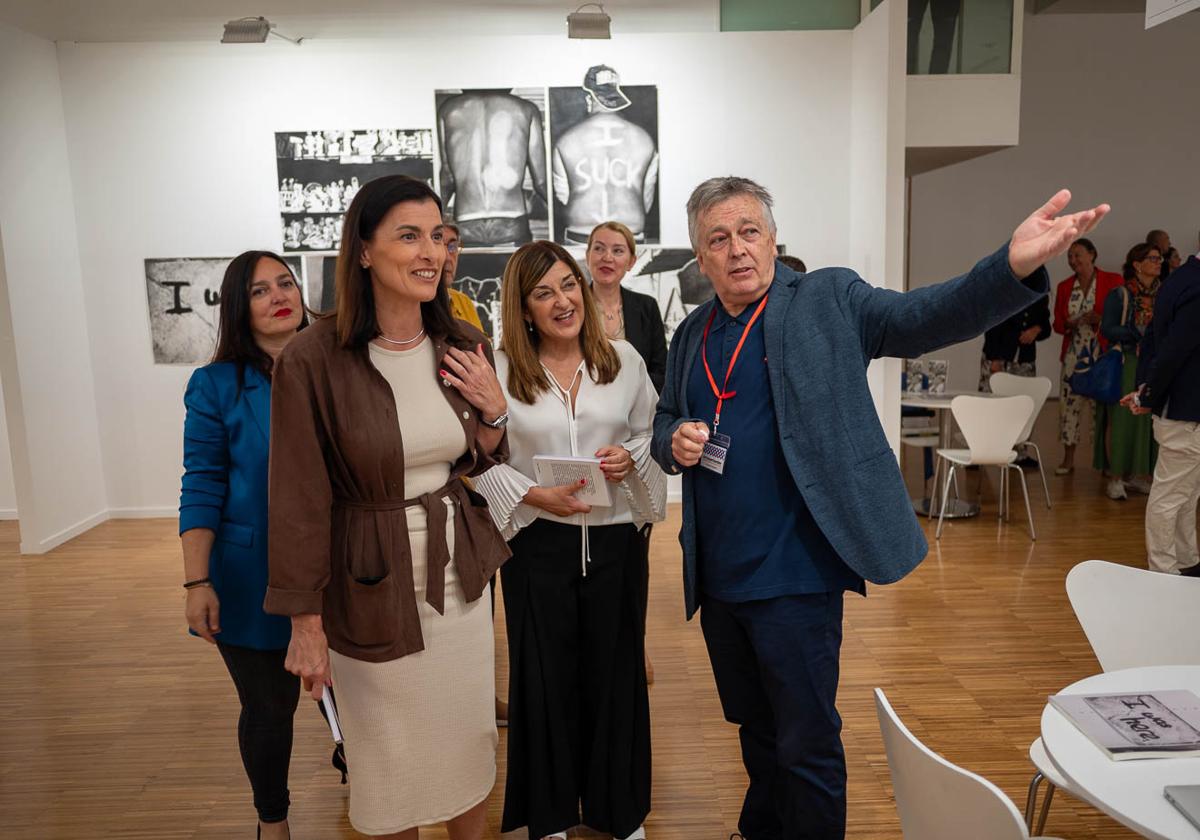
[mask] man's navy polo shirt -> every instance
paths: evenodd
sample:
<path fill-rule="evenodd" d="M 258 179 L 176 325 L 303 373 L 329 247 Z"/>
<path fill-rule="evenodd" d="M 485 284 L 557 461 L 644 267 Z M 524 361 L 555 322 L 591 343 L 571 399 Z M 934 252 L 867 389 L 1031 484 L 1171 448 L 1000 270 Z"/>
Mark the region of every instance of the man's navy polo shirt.
<path fill-rule="evenodd" d="M 693 468 L 699 555 L 699 591 L 722 601 L 741 602 L 782 596 L 849 590 L 865 594 L 865 581 L 841 561 L 813 518 L 787 467 L 779 440 L 765 354 L 763 316 L 751 328 L 727 387 L 737 395 L 724 403 L 719 432 L 732 438 L 723 476 L 698 466 Z M 707 343 L 707 359 L 718 388 L 722 385 L 728 363 L 759 302 L 749 305 L 736 317 L 730 317 L 718 300 Z M 690 413 L 712 425 L 717 401 L 698 352 L 687 386 Z"/>

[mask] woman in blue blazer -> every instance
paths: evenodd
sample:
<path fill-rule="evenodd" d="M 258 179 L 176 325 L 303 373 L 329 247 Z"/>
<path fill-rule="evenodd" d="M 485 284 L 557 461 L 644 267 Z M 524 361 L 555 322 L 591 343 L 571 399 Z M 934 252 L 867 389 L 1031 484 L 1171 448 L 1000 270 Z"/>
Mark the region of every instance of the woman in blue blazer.
<path fill-rule="evenodd" d="M 308 322 L 298 283 L 283 259 L 267 251 L 248 251 L 233 259 L 225 273 L 220 292 L 219 336 L 213 362 L 193 372 L 185 393 L 184 458 L 179 524 L 184 560 L 187 620 L 191 632 L 219 648 L 242 703 L 237 735 L 243 763 L 252 787 L 260 837 L 286 838 L 289 801 L 287 781 L 299 680 L 283 668 L 291 632 L 288 618 L 266 614 L 262 607 L 267 585 L 267 488 L 272 366 L 285 344 Z"/>

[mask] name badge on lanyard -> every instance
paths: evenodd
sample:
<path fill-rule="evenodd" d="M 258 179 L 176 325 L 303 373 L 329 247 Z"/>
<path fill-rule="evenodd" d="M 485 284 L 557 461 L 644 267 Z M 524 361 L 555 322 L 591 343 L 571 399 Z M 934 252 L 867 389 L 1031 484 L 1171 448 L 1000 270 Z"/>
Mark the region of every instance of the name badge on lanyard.
<path fill-rule="evenodd" d="M 729 436 L 715 432 L 704 445 L 700 463 L 700 466 L 719 475 L 723 474 L 731 440 Z"/>
<path fill-rule="evenodd" d="M 725 401 L 736 396 L 736 391 L 727 390 L 730 378 L 749 333 L 766 306 L 768 296 L 764 296 L 746 326 L 728 364 L 722 387 L 718 388 L 707 359 L 707 338 L 716 313 L 716 302 L 704 330 L 701 352 L 702 360 L 709 383 L 717 400 L 713 425 L 713 433 L 704 445 L 700 462 L 700 466 L 718 475 L 723 475 L 731 444 L 731 437 L 719 432 L 721 413 Z"/>

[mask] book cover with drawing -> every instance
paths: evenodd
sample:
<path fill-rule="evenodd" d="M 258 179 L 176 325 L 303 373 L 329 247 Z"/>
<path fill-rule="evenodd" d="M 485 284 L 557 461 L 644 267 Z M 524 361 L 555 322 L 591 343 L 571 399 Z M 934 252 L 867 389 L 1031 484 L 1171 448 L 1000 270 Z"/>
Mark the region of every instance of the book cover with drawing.
<path fill-rule="evenodd" d="M 575 494 L 575 498 L 593 507 L 611 507 L 612 501 L 608 484 L 600 467 L 601 459 L 592 457 L 554 456 L 536 455 L 533 459 L 535 478 L 541 487 L 550 487 L 586 481 L 586 485 Z"/>
<path fill-rule="evenodd" d="M 1082 695 L 1053 695 L 1048 700 L 1113 760 L 1160 758 L 1200 757 L 1200 698 L 1186 689 L 1150 692 Z"/>

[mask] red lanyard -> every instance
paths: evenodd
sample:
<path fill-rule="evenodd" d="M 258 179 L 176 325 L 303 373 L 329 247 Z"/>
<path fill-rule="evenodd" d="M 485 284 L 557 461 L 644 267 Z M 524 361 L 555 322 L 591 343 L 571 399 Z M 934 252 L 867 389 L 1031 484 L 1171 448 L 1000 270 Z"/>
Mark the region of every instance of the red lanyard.
<path fill-rule="evenodd" d="M 716 314 L 720 302 L 714 301 L 714 306 L 703 333 L 703 341 L 701 351 L 704 368 L 709 382 L 717 401 L 713 426 L 714 433 L 719 425 L 723 402 L 736 396 L 736 391 L 727 391 L 728 382 L 739 357 L 744 344 L 751 329 L 765 308 L 769 295 L 765 295 L 745 327 L 738 343 L 730 359 L 725 375 L 723 386 L 719 390 L 709 365 L 706 352 L 708 335 Z"/>

